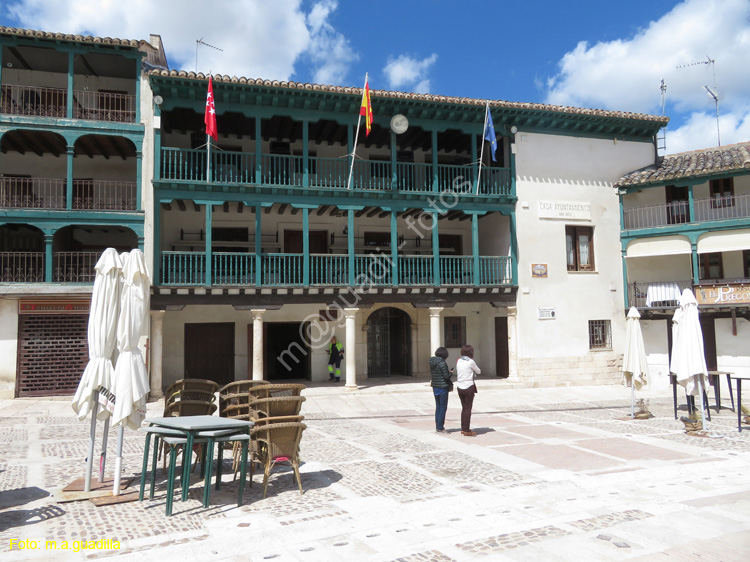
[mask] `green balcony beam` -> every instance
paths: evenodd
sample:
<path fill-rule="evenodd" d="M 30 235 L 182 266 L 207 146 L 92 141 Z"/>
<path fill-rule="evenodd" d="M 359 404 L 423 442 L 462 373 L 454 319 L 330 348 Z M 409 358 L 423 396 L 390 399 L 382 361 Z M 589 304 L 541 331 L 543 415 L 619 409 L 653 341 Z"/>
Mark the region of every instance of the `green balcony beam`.
<path fill-rule="evenodd" d="M 260 286 L 262 282 L 261 268 L 262 266 L 262 231 L 261 227 L 262 205 L 256 205 L 255 208 L 255 285 Z"/>
<path fill-rule="evenodd" d="M 432 212 L 432 244 L 433 266 L 433 284 L 437 286 L 441 285 L 439 243 L 439 228 L 438 226 L 439 212 Z"/>

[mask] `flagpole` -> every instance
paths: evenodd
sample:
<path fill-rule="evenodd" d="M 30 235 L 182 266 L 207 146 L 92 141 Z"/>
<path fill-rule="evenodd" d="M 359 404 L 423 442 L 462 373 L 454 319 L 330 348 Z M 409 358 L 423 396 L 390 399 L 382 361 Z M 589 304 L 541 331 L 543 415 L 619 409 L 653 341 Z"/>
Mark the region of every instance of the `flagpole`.
<path fill-rule="evenodd" d="M 487 125 L 487 117 L 489 110 L 489 101 L 486 104 L 486 111 L 485 113 L 483 130 L 481 140 L 481 147 L 480 154 L 479 167 L 477 179 L 476 193 L 478 196 L 483 160 L 484 142 L 486 133 Z"/>
<path fill-rule="evenodd" d="M 207 133 L 207 174 L 206 179 L 207 183 L 210 183 L 211 171 L 211 137 Z"/>
<path fill-rule="evenodd" d="M 350 187 L 353 171 L 354 162 L 355 162 L 357 142 L 358 142 L 358 137 L 361 121 L 361 110 L 358 117 L 353 149 L 351 155 L 352 159 L 351 163 L 349 176 L 347 182 L 347 189 L 350 189 Z M 368 78 L 368 72 L 366 74 L 365 84 L 363 88 L 363 97 L 367 86 Z"/>

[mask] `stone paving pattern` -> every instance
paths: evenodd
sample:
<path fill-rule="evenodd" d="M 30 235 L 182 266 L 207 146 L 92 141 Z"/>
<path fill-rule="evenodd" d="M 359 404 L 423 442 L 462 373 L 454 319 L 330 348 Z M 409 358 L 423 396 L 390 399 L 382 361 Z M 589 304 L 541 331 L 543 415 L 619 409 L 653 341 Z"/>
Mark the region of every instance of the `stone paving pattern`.
<path fill-rule="evenodd" d="M 445 433 L 434 433 L 434 402 L 425 381 L 396 379 L 352 391 L 326 385 L 309 385 L 303 409 L 308 427 L 302 440 L 302 481 L 305 494 L 300 494 L 291 469 L 277 469 L 271 477 L 266 498 L 262 499 L 262 475 L 256 474 L 241 507 L 236 506 L 238 483 L 232 476 L 228 457 L 221 491 L 212 490 L 210 508 L 202 508 L 202 483 L 194 473 L 187 502 L 175 501 L 172 518 L 164 515 L 166 478 L 159 468 L 155 498 L 97 507 L 88 500 L 64 501 L 61 488 L 84 475 L 90 420 L 77 421 L 67 399 L 23 399 L 0 401 L 0 550 L 3 560 L 102 559 L 119 556 L 126 559 L 290 561 L 461 562 L 468 560 L 698 560 L 747 561 L 750 550 L 750 432 L 737 432 L 736 414 L 725 408 L 712 415 L 708 434 L 686 434 L 673 414 L 670 388 L 655 388 L 638 394 L 649 399 L 650 420 L 630 420 L 630 392 L 622 387 L 510 388 L 502 380 L 482 380 L 472 423 L 480 435 L 467 439 L 458 432 L 460 415 L 458 397 L 451 395 Z M 144 440 L 143 433 L 126 430 L 123 451 L 124 475 L 137 478 L 126 491 L 137 490 Z M 119 540 L 120 549 L 49 550 L 45 541 L 100 541 Z M 109 431 L 107 477 L 113 470 L 117 431 Z M 37 548 L 11 549 L 11 540 L 37 541 Z M 149 415 L 161 415 L 162 402 L 148 405 Z M 97 423 L 97 457 L 104 425 Z"/>

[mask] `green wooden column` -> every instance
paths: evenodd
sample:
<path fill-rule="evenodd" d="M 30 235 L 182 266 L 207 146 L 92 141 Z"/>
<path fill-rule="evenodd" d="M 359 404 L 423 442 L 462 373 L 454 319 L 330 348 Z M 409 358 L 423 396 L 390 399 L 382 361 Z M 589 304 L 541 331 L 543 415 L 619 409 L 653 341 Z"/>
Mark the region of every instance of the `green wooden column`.
<path fill-rule="evenodd" d="M 302 209 L 303 227 L 303 286 L 309 286 L 310 282 L 310 258 L 309 235 L 309 209 L 305 207 Z"/>
<path fill-rule="evenodd" d="M 161 145 L 161 129 L 154 129 L 154 153 L 153 172 L 153 176 L 154 180 L 161 180 L 161 164 L 162 160 Z M 161 115 L 160 114 L 160 110 L 157 106 L 157 114 Z"/>
<path fill-rule="evenodd" d="M 514 142 L 510 146 L 509 162 L 510 166 L 510 195 L 515 197 L 516 193 L 516 161 L 515 154 L 516 146 Z"/>
<path fill-rule="evenodd" d="M 302 140 L 303 146 L 302 150 L 303 166 L 303 187 L 308 188 L 310 184 L 309 163 L 309 121 L 306 119 L 302 121 L 302 134 L 303 138 Z"/>
<path fill-rule="evenodd" d="M 143 210 L 142 199 L 142 188 L 143 184 L 142 179 L 142 159 L 143 155 L 140 149 L 136 151 L 136 210 Z"/>
<path fill-rule="evenodd" d="M 395 210 L 391 209 L 384 209 L 385 210 L 391 210 L 390 220 L 391 255 L 392 265 L 392 285 L 397 286 L 399 283 L 398 250 L 397 214 Z"/>
<path fill-rule="evenodd" d="M 477 193 L 478 171 L 478 158 L 476 140 L 476 136 L 471 134 L 471 149 L 472 171 L 473 175 L 471 184 L 472 186 L 472 193 Z"/>
<path fill-rule="evenodd" d="M 349 286 L 354 287 L 356 277 L 355 272 L 356 267 L 355 262 L 354 235 L 354 210 L 350 208 L 347 211 L 347 250 L 348 258 L 349 280 Z"/>
<path fill-rule="evenodd" d="M 391 188 L 394 192 L 398 190 L 398 180 L 397 157 L 398 145 L 396 133 L 390 132 L 391 156 Z"/>
<path fill-rule="evenodd" d="M 628 277 L 627 272 L 626 249 L 626 242 L 622 242 L 622 246 L 621 253 L 624 289 L 624 305 L 626 310 L 630 307 L 629 300 Z"/>
<path fill-rule="evenodd" d="M 695 218 L 694 200 L 693 185 L 689 185 L 687 190 L 688 192 L 688 197 L 689 211 L 688 222 L 694 222 Z"/>
<path fill-rule="evenodd" d="M 205 274 L 204 285 L 209 286 L 213 285 L 213 263 L 212 240 L 212 216 L 213 202 L 207 201 L 200 202 L 205 205 L 205 225 L 206 229 L 205 252 Z"/>
<path fill-rule="evenodd" d="M 53 270 L 54 266 L 53 251 L 54 233 L 45 232 L 44 231 L 45 253 L 45 260 L 44 279 L 45 283 L 53 283 Z"/>
<path fill-rule="evenodd" d="M 348 183 L 349 181 L 350 170 L 353 170 L 352 166 L 354 143 L 354 124 L 349 124 L 345 127 L 347 127 L 347 164 L 346 173 L 347 173 L 345 181 L 347 182 L 347 188 L 354 189 L 356 185 L 352 177 L 351 184 Z"/>
<path fill-rule="evenodd" d="M 141 64 L 140 59 L 134 59 L 135 73 L 135 77 L 134 75 L 135 83 L 135 123 L 139 125 L 141 116 L 140 111 L 141 89 L 141 83 L 140 79 L 141 71 Z"/>
<path fill-rule="evenodd" d="M 66 160 L 67 164 L 66 179 L 66 209 L 72 210 L 73 206 L 73 172 L 74 150 L 74 145 L 67 145 L 66 150 Z"/>
<path fill-rule="evenodd" d="M 160 230 L 161 226 L 161 201 L 154 197 L 153 222 L 153 269 L 153 283 L 157 285 L 161 285 L 161 263 L 162 259 L 161 238 L 161 234 Z"/>
<path fill-rule="evenodd" d="M 255 116 L 255 154 L 256 158 L 255 175 L 254 183 L 258 185 L 262 184 L 262 149 L 261 126 L 261 116 Z"/>
<path fill-rule="evenodd" d="M 256 205 L 255 208 L 255 285 L 259 287 L 262 283 L 262 236 L 261 221 L 262 209 L 261 205 Z"/>
<path fill-rule="evenodd" d="M 70 119 L 73 118 L 73 106 L 74 96 L 73 92 L 74 86 L 74 52 L 68 52 L 68 65 L 66 111 L 66 117 Z"/>
<path fill-rule="evenodd" d="M 432 187 L 432 191 L 437 194 L 440 190 L 439 179 L 438 156 L 438 134 L 436 130 L 431 131 L 432 149 L 432 172 L 433 176 Z"/>
<path fill-rule="evenodd" d="M 436 211 L 431 213 L 432 217 L 432 243 L 433 265 L 433 284 L 437 286 L 441 285 L 439 243 L 439 232 L 438 223 L 439 213 Z"/>
<path fill-rule="evenodd" d="M 693 275 L 693 284 L 696 285 L 700 283 L 699 257 L 697 251 L 697 242 L 691 239 L 691 252 Z"/>
<path fill-rule="evenodd" d="M 480 285 L 480 271 L 479 248 L 478 221 L 478 213 L 471 213 L 471 224 L 472 230 L 471 234 L 472 238 L 472 269 L 473 283 L 476 287 Z"/>

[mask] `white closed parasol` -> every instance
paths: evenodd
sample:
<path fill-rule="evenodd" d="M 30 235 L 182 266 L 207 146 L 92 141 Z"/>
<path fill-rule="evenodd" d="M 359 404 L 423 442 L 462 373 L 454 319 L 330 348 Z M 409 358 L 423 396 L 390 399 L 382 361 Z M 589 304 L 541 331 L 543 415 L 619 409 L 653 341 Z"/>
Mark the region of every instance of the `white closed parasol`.
<path fill-rule="evenodd" d="M 631 307 L 628 313 L 626 323 L 626 336 L 622 370 L 624 377 L 624 384 L 630 384 L 631 388 L 631 417 L 635 418 L 635 390 L 640 390 L 643 385 L 647 384 L 648 376 L 648 371 L 647 358 L 644 345 L 640 323 L 640 315 L 635 307 Z"/>

